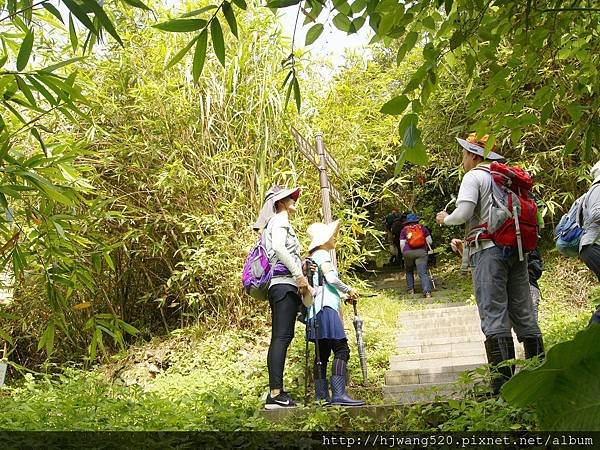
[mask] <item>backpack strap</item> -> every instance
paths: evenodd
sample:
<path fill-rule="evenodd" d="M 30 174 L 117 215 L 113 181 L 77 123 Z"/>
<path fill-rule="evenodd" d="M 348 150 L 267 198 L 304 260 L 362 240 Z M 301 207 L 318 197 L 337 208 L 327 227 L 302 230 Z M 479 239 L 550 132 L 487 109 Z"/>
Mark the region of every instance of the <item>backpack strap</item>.
<path fill-rule="evenodd" d="M 493 206 L 497 207 L 501 209 L 511 217 L 513 216 L 513 212 L 506 207 L 498 200 L 494 194 L 494 185 L 496 184 L 491 169 L 487 167 L 481 166 L 477 166 L 472 170 L 481 170 L 489 174 L 490 178 L 490 193 L 492 201 Z M 507 193 L 507 195 L 512 195 L 512 191 Z M 481 227 L 483 225 L 479 225 L 475 228 Z M 487 221 L 484 223 L 487 224 Z"/>
<path fill-rule="evenodd" d="M 596 187 L 600 185 L 600 181 L 593 183 L 589 190 L 584 195 L 579 205 L 578 210 L 576 216 L 576 221 L 577 225 L 581 228 L 583 228 L 583 210 L 590 195 Z"/>

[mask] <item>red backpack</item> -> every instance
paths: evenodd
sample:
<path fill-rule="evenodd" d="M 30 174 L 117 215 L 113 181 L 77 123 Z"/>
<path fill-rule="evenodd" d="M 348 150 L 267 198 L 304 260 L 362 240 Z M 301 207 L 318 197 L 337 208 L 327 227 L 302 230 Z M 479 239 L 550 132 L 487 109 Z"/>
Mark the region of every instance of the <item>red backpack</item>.
<path fill-rule="evenodd" d="M 410 224 L 405 226 L 406 232 L 406 238 L 408 245 L 413 249 L 423 248 L 426 244 L 426 240 L 425 235 L 422 228 L 419 224 Z"/>
<path fill-rule="evenodd" d="M 530 174 L 517 167 L 511 167 L 494 161 L 489 167 L 476 167 L 491 174 L 492 192 L 492 204 L 487 222 L 476 226 L 468 232 L 467 243 L 479 239 L 491 239 L 496 245 L 513 247 L 518 249 L 520 261 L 524 259 L 523 253 L 534 250 L 537 246 L 538 233 L 536 216 L 537 212 L 537 205 L 530 195 L 533 183 Z"/>

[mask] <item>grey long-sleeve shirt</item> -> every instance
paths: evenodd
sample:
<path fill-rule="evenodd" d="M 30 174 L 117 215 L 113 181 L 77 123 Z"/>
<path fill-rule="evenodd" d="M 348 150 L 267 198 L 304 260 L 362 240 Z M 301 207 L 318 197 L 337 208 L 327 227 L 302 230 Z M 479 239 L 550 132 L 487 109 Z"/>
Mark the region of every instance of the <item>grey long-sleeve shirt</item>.
<path fill-rule="evenodd" d="M 583 201 L 582 210 L 582 222 L 583 234 L 580 243 L 580 252 L 583 246 L 592 244 L 596 242 L 600 234 L 600 184 L 596 183 L 591 186 Z"/>

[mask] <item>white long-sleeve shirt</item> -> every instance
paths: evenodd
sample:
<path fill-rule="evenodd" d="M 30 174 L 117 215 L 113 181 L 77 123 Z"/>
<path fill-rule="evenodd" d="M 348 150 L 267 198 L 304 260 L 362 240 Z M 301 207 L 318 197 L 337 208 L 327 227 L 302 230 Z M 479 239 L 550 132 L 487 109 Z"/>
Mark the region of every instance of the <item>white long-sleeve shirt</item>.
<path fill-rule="evenodd" d="M 278 284 L 290 284 L 297 287 L 296 278 L 302 275 L 301 259 L 300 254 L 300 243 L 289 221 L 287 210 L 278 213 L 270 219 L 265 230 L 265 244 L 270 260 L 273 265 L 280 262 L 287 267 L 292 276 L 279 276 L 273 277 L 270 286 Z"/>

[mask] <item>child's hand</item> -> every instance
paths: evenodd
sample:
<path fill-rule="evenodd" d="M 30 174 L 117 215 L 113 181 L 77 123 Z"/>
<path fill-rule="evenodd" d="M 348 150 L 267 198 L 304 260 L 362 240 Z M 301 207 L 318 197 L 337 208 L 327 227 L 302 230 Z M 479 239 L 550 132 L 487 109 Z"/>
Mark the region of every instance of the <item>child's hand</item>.
<path fill-rule="evenodd" d="M 359 297 L 359 293 L 355 290 L 353 289 L 352 288 L 348 295 L 351 302 L 355 302 L 357 301 Z"/>

